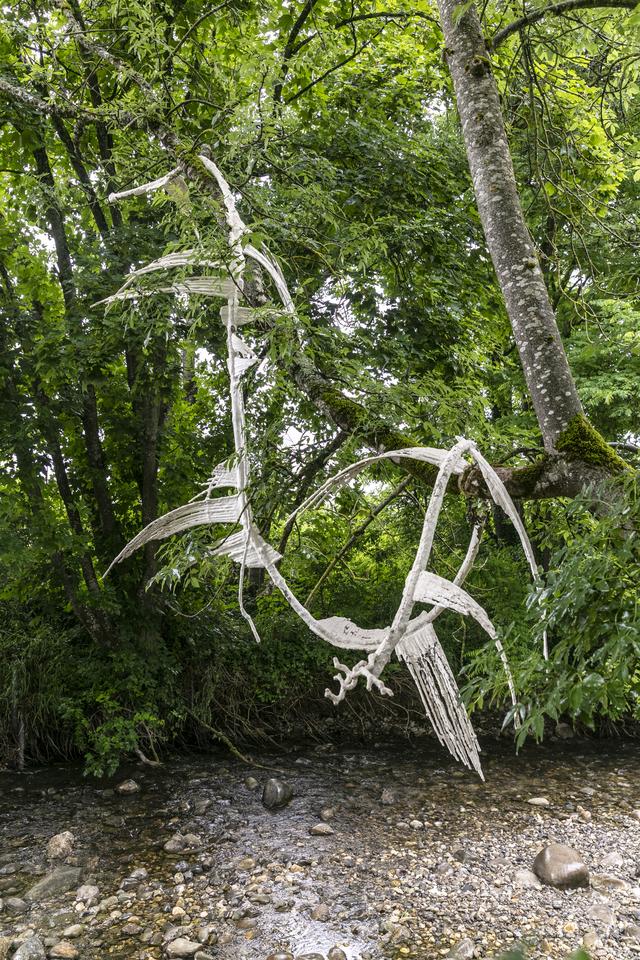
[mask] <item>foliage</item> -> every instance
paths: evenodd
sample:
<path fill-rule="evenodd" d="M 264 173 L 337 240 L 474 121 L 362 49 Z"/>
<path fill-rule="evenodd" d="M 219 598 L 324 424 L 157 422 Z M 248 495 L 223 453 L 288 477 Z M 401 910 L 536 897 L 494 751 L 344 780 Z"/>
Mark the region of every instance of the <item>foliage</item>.
<path fill-rule="evenodd" d="M 102 574 L 125 541 L 153 518 L 189 499 L 231 449 L 223 334 L 216 307 L 163 294 L 103 308 L 131 268 L 170 251 L 193 247 L 210 260 L 225 259 L 220 206 L 193 158 L 206 144 L 232 184 L 255 242 L 265 242 L 283 264 L 299 310 L 299 326 L 267 315 L 250 336 L 270 364 L 263 382 L 249 382 L 253 500 L 261 528 L 274 544 L 285 534 L 284 519 L 325 474 L 365 453 L 365 428 L 446 447 L 458 433 L 473 436 L 493 463 L 525 465 L 539 446 L 538 431 L 475 208 L 434 4 L 333 0 L 299 4 L 229 0 L 209 10 L 199 0 L 19 2 L 0 13 L 0 610 L 0 757 L 14 762 L 23 728 L 27 759 L 82 752 L 92 773 L 113 768 L 123 755 L 198 734 L 198 719 L 251 738 L 264 726 L 286 728 L 327 683 L 332 652 L 302 633 L 278 597 L 255 578 L 247 592 L 266 642 L 254 648 L 237 616 L 234 570 L 209 556 L 215 529 L 148 549 L 103 580 Z M 518 181 L 586 411 L 608 440 L 626 444 L 639 434 L 636 395 L 639 318 L 636 260 L 638 148 L 637 15 L 612 8 L 575 13 L 530 24 L 493 50 Z M 498 623 L 515 622 L 507 639 L 529 719 L 559 711 L 551 685 L 566 699 L 592 673 L 604 681 L 584 692 L 572 715 L 588 723 L 636 709 L 614 657 L 632 655 L 630 588 L 615 588 L 616 559 L 635 570 L 630 542 L 614 538 L 615 512 L 595 520 L 579 504 L 527 509 L 539 550 L 552 552 L 547 594 L 534 602 L 553 625 L 553 658 L 547 667 L 527 640 L 536 622 L 516 619 L 527 578 L 502 517 L 490 524 L 485 558 L 468 585 Z M 370 626 L 386 623 L 406 574 L 428 492 L 413 480 L 340 559 L 312 600 L 319 613 L 342 613 Z M 401 471 L 389 465 L 372 471 L 303 521 L 285 544 L 284 570 L 301 598 L 311 593 L 333 557 L 399 483 Z M 471 656 L 474 703 L 503 700 L 502 675 L 476 629 L 447 613 L 440 634 L 456 669 Z M 359 412 L 346 431 L 291 378 L 300 352 L 323 380 L 325 390 Z M 463 555 L 471 528 L 462 502 L 448 503 L 435 568 L 450 575 Z M 177 163 L 188 164 L 193 187 L 178 179 L 167 192 L 110 205 L 108 194 L 163 174 Z M 484 5 L 484 31 L 491 38 L 511 14 L 501 2 Z"/>
<path fill-rule="evenodd" d="M 512 720 L 515 713 L 521 724 L 516 741 L 521 744 L 529 734 L 542 740 L 546 722 L 564 720 L 593 731 L 604 719 L 619 723 L 627 718 L 640 719 L 640 617 L 637 588 L 640 566 L 637 532 L 640 519 L 640 503 L 636 481 L 630 480 L 623 494 L 612 501 L 608 491 L 602 491 L 601 512 L 594 515 L 593 495 L 580 497 L 547 514 L 538 546 L 551 549 L 543 584 L 530 592 L 527 614 L 512 623 L 503 640 L 516 675 L 520 701 L 507 717 Z M 469 680 L 465 693 L 473 707 L 506 702 L 504 686 L 496 671 L 495 654 L 488 646 L 468 666 Z M 549 641 L 549 660 L 543 659 L 543 632 L 547 630 Z"/>

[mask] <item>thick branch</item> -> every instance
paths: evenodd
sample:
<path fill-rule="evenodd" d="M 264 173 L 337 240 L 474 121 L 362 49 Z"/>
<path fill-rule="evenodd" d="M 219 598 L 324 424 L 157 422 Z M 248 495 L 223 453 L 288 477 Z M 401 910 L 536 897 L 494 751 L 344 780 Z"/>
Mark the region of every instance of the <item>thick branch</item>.
<path fill-rule="evenodd" d="M 495 49 L 510 36 L 526 27 L 538 22 L 548 16 L 558 16 L 574 10 L 583 9 L 614 8 L 633 10 L 638 4 L 638 0 L 560 0 L 560 2 L 531 11 L 512 22 L 497 32 L 489 42 L 490 49 Z"/>

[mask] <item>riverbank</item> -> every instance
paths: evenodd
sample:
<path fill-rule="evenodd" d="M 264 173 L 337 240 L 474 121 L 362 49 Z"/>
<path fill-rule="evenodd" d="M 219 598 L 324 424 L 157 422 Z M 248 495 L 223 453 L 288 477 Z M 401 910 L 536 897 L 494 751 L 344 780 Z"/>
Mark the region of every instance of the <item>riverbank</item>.
<path fill-rule="evenodd" d="M 520 943 L 529 958 L 564 960 L 584 942 L 600 960 L 629 960 L 640 955 L 640 750 L 638 741 L 559 742 L 527 749 L 516 759 L 510 745 L 493 740 L 484 744 L 485 783 L 458 767 L 429 742 L 349 749 L 319 746 L 259 758 L 269 769 L 251 768 L 222 756 L 198 756 L 152 768 L 137 765 L 108 782 L 87 781 L 76 768 L 62 767 L 0 777 L 0 956 L 34 957 L 145 960 L 195 955 L 198 960 L 263 960 L 272 955 L 357 960 L 433 959 L 445 956 L 492 958 Z M 567 844 L 579 851 L 591 874 L 590 887 L 564 891 L 539 885 L 530 873 L 537 851 L 550 841 Z M 295 797 L 285 808 L 270 813 L 261 803 L 261 785 L 275 775 L 292 786 Z M 68 830 L 73 837 L 53 860 L 46 851 L 50 838 Z M 120 794 L 113 788 L 130 778 L 139 789 Z M 58 872 L 58 893 L 39 883 Z M 46 953 L 24 953 L 24 943 L 41 944 Z"/>

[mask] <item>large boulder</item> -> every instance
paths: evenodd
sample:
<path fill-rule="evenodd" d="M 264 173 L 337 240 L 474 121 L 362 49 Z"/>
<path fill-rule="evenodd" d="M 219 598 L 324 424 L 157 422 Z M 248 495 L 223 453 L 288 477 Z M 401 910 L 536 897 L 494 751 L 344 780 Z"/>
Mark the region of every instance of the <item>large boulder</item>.
<path fill-rule="evenodd" d="M 533 871 L 544 884 L 561 889 L 589 886 L 589 871 L 579 854 L 573 849 L 565 845 L 552 843 L 544 847 L 536 856 L 533 866 Z"/>
<path fill-rule="evenodd" d="M 44 877 L 25 893 L 25 899 L 31 901 L 40 901 L 64 893 L 78 886 L 82 872 L 80 868 L 70 867 L 58 867 Z"/>
<path fill-rule="evenodd" d="M 18 948 L 13 957 L 13 960 L 46 960 L 46 955 L 44 946 L 41 940 L 37 937 L 33 936 L 24 941 Z"/>
<path fill-rule="evenodd" d="M 284 807 L 290 802 L 293 797 L 293 790 L 290 784 L 276 778 L 272 778 L 267 780 L 264 786 L 262 796 L 262 802 L 265 807 L 270 810 L 276 810 Z"/>

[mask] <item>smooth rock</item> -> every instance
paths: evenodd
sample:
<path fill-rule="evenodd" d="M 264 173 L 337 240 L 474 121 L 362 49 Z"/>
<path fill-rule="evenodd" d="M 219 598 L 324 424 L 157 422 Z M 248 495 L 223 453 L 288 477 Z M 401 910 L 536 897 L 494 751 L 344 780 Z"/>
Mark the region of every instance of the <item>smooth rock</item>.
<path fill-rule="evenodd" d="M 88 906 L 92 905 L 98 901 L 101 892 L 97 886 L 90 884 L 84 884 L 77 889 L 75 897 L 75 900 L 83 902 Z"/>
<path fill-rule="evenodd" d="M 336 814 L 335 808 L 331 807 L 326 807 L 321 810 L 319 815 L 321 820 L 327 822 L 334 818 Z"/>
<path fill-rule="evenodd" d="M 380 801 L 382 805 L 386 805 L 390 806 L 396 804 L 396 795 L 392 789 L 388 788 L 384 788 L 381 795 Z"/>
<path fill-rule="evenodd" d="M 47 844 L 47 856 L 51 859 L 64 859 L 72 853 L 75 843 L 75 835 L 70 831 L 64 831 L 52 837 Z"/>
<path fill-rule="evenodd" d="M 324 956 L 322 954 L 314 953 L 305 954 L 296 956 L 295 960 L 324 960 Z"/>
<path fill-rule="evenodd" d="M 616 921 L 616 916 L 612 908 L 604 904 L 595 904 L 588 910 L 587 915 L 590 919 L 608 926 L 612 926 Z"/>
<path fill-rule="evenodd" d="M 274 778 L 270 778 L 264 785 L 262 796 L 262 802 L 265 807 L 270 810 L 275 810 L 280 809 L 288 805 L 293 797 L 293 789 L 287 782 Z"/>
<path fill-rule="evenodd" d="M 26 892 L 25 898 L 31 901 L 35 901 L 44 899 L 64 893 L 77 886 L 81 877 L 81 869 L 73 867 L 58 867 L 39 881 Z"/>
<path fill-rule="evenodd" d="M 278 952 L 270 954 L 267 958 L 267 960 L 294 960 L 293 955 L 287 952 Z"/>
<path fill-rule="evenodd" d="M 256 778 L 252 776 L 245 777 L 244 784 L 249 790 L 254 791 L 259 787 L 259 782 Z"/>
<path fill-rule="evenodd" d="M 515 886 L 526 889 L 542 889 L 542 884 L 534 872 L 527 869 L 519 869 L 515 874 L 513 880 Z"/>
<path fill-rule="evenodd" d="M 172 853 L 181 852 L 187 848 L 187 843 L 185 837 L 180 833 L 176 833 L 163 845 L 163 849 L 167 852 Z"/>
<path fill-rule="evenodd" d="M 335 833 L 334 829 L 327 823 L 321 822 L 310 828 L 310 834 L 317 836 L 327 836 L 331 835 Z"/>
<path fill-rule="evenodd" d="M 12 960 L 46 960 L 45 948 L 40 938 L 33 936 L 24 941 L 18 948 L 13 956 Z"/>
<path fill-rule="evenodd" d="M 590 951 L 600 946 L 600 941 L 596 931 L 590 930 L 584 934 L 582 940 L 582 944 L 585 949 Z"/>
<path fill-rule="evenodd" d="M 140 786 L 134 779 L 128 779 L 118 784 L 114 789 L 116 793 L 120 795 L 130 795 L 140 791 Z"/>
<path fill-rule="evenodd" d="M 585 886 L 589 886 L 589 871 L 577 851 L 565 845 L 552 843 L 546 846 L 536 856 L 533 866 L 533 871 L 544 884 L 561 889 L 566 889 Z"/>
<path fill-rule="evenodd" d="M 635 809 L 631 812 L 630 816 L 635 819 L 635 820 L 640 821 L 640 809 Z"/>
<path fill-rule="evenodd" d="M 470 960 L 473 958 L 475 950 L 475 946 L 472 940 L 465 938 L 456 945 L 446 956 L 452 960 Z"/>
<path fill-rule="evenodd" d="M 562 740 L 569 740 L 574 738 L 575 734 L 573 728 L 567 723 L 563 722 L 559 722 L 556 726 L 555 731 L 557 737 Z"/>
<path fill-rule="evenodd" d="M 545 797 L 535 797 L 527 799 L 527 803 L 530 805 L 536 807 L 546 807 L 550 806 L 550 801 Z"/>
<path fill-rule="evenodd" d="M 4 900 L 4 905 L 7 911 L 14 914 L 27 912 L 28 906 L 24 899 L 18 897 L 10 896 Z"/>
<path fill-rule="evenodd" d="M 85 927 L 81 924 L 74 924 L 63 929 L 62 934 L 65 939 L 74 939 L 80 937 L 84 933 Z"/>
<path fill-rule="evenodd" d="M 331 910 L 328 904 L 324 903 L 319 903 L 311 912 L 311 919 L 318 921 L 325 922 L 331 917 Z"/>
<path fill-rule="evenodd" d="M 334 946 L 329 951 L 327 955 L 327 960 L 347 960 L 347 955 L 341 948 Z"/>
<path fill-rule="evenodd" d="M 624 858 L 618 851 L 613 851 L 604 856 L 602 862 L 602 866 L 608 869 L 620 869 L 624 864 Z"/>
<path fill-rule="evenodd" d="M 628 888 L 629 884 L 623 879 L 608 875 L 593 875 L 591 878 L 591 884 L 593 888 L 599 892 L 608 892 L 612 890 L 623 890 Z"/>
<path fill-rule="evenodd" d="M 76 960 L 80 954 L 78 948 L 68 941 L 61 941 L 53 946 L 49 952 L 49 956 L 58 960 Z"/>
<path fill-rule="evenodd" d="M 194 956 L 201 948 L 202 944 L 195 942 L 183 937 L 179 937 L 167 945 L 166 952 L 168 957 L 185 958 Z"/>

